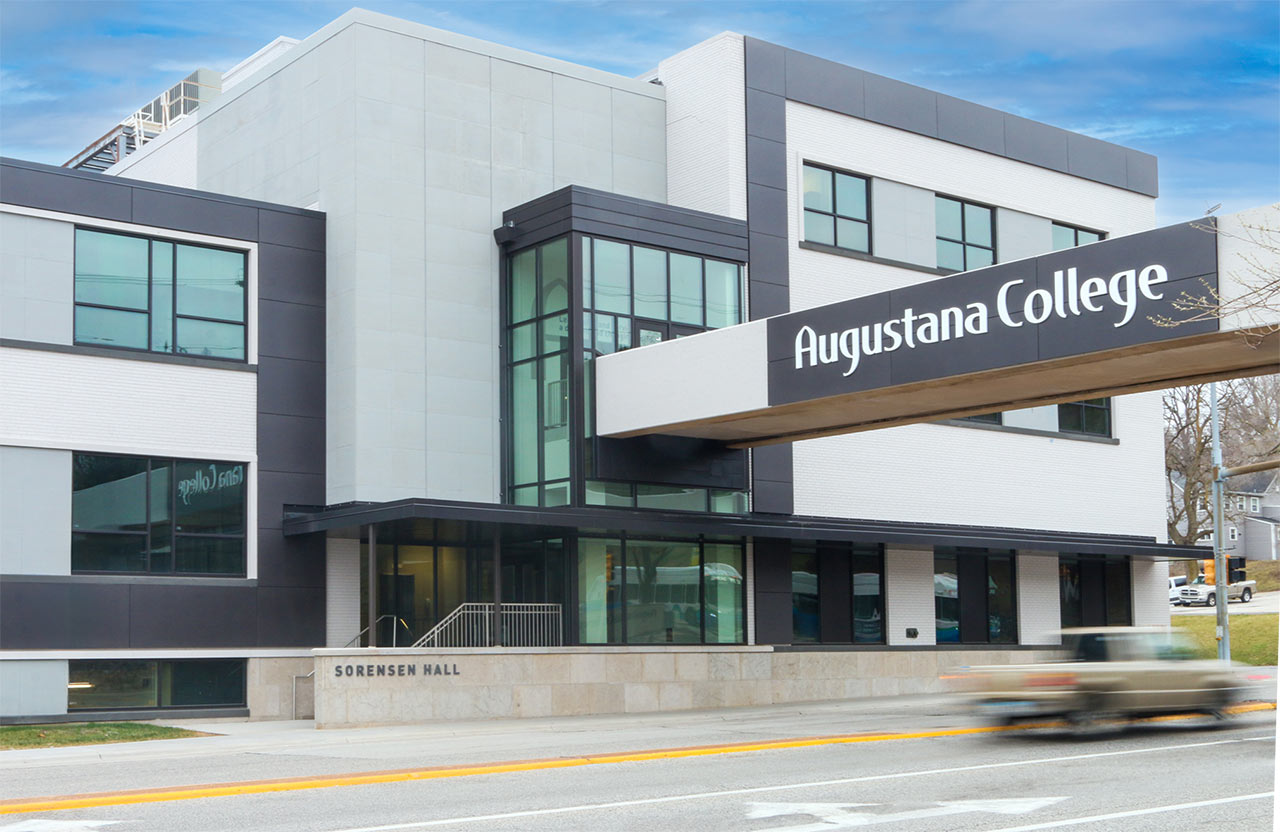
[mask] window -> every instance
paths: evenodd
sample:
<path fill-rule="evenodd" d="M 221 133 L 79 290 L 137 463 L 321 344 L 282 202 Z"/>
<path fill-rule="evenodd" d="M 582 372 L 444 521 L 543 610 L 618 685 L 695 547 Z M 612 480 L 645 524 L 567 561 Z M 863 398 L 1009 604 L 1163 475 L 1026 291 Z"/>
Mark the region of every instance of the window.
<path fill-rule="evenodd" d="M 883 643 L 885 638 L 884 621 L 884 584 L 883 551 L 878 545 L 866 546 L 834 541 L 803 542 L 795 541 L 791 551 L 793 619 L 792 643 Z"/>
<path fill-rule="evenodd" d="M 992 265 L 995 261 L 994 225 L 993 208 L 937 195 L 935 201 L 937 264 L 939 268 L 963 271 Z"/>
<path fill-rule="evenodd" d="M 1130 562 L 1126 559 L 1071 555 L 1059 555 L 1060 620 L 1063 627 L 1098 626 L 1126 626 L 1132 624 Z"/>
<path fill-rule="evenodd" d="M 934 577 L 936 632 L 936 643 L 1017 643 L 1014 552 L 967 548 L 941 548 L 935 549 L 935 570 Z"/>
<path fill-rule="evenodd" d="M 1107 437 L 1111 436 L 1111 398 L 1100 398 L 1058 405 L 1059 432 L 1076 433 Z"/>
<path fill-rule="evenodd" d="M 791 560 L 793 614 L 793 643 L 812 643 L 821 641 L 820 597 L 818 590 L 819 573 L 818 568 L 818 556 L 815 547 L 795 545 L 792 550 Z"/>
<path fill-rule="evenodd" d="M 870 254 L 869 214 L 868 209 L 868 182 L 866 178 L 805 163 L 803 170 L 804 239 L 809 242 L 820 243 Z"/>
<path fill-rule="evenodd" d="M 72 660 L 68 662 L 68 709 L 74 711 L 134 709 L 196 708 L 245 706 L 245 661 L 241 659 L 227 660 L 144 661 L 134 660 Z"/>
<path fill-rule="evenodd" d="M 247 255 L 243 252 L 80 228 L 76 230 L 75 259 L 75 343 L 244 361 L 246 357 L 246 293 Z"/>
<path fill-rule="evenodd" d="M 1239 538 L 1239 533 L 1237 528 L 1233 526 L 1228 528 L 1228 537 L 1229 541 L 1237 541 Z"/>
<path fill-rule="evenodd" d="M 1249 512 L 1253 514 L 1260 513 L 1260 498 L 1256 497 L 1250 497 L 1250 505 Z"/>
<path fill-rule="evenodd" d="M 654 644 L 659 643 L 717 643 L 742 644 L 745 638 L 744 547 L 740 539 L 680 540 L 629 539 L 621 535 L 610 538 L 581 537 L 578 541 L 578 626 L 580 643 Z"/>
<path fill-rule="evenodd" d="M 149 574 L 241 575 L 245 573 L 246 464 L 242 463 L 78 454 L 73 455 L 71 571 Z"/>
<path fill-rule="evenodd" d="M 1246 497 L 1242 496 L 1237 496 L 1235 499 L 1235 507 L 1237 511 L 1241 512 L 1245 511 L 1246 505 Z"/>
<path fill-rule="evenodd" d="M 1107 237 L 1104 233 L 1053 222 L 1052 227 L 1052 236 L 1053 250 L 1057 251 L 1100 241 Z"/>
<path fill-rule="evenodd" d="M 1003 424 L 1003 417 L 1002 412 L 994 412 L 992 413 L 980 414 L 961 417 L 960 421 L 966 421 L 999 425 Z"/>

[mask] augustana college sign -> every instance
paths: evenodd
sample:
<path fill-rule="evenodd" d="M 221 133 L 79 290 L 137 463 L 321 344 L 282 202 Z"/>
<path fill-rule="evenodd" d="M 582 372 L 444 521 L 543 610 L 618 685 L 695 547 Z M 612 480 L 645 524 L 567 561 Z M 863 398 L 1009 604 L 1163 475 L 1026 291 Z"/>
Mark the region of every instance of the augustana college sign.
<path fill-rule="evenodd" d="M 1198 295 L 1217 285 L 1216 238 L 1211 225 L 1190 223 L 964 273 L 896 290 L 768 319 L 770 405 L 774 405 L 1051 359 L 1218 330 L 1213 319 L 1169 328 L 1156 325 L 1155 318 L 1177 316 L 1171 305 L 1184 291 Z"/>

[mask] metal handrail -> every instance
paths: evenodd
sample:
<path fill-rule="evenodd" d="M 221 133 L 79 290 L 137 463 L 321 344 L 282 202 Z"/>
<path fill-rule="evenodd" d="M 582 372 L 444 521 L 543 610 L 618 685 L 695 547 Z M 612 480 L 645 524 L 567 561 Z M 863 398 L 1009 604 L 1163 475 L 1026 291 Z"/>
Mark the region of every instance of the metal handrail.
<path fill-rule="evenodd" d="M 396 620 L 408 630 L 409 626 L 404 619 L 391 614 L 384 614 L 376 619 L 374 623 L 375 626 L 383 620 L 389 618 Z M 364 635 L 369 632 L 370 627 L 366 626 L 344 645 L 344 649 L 353 645 Z M 398 630 L 393 627 L 393 642 L 392 647 L 397 647 Z"/>
<path fill-rule="evenodd" d="M 548 603 L 502 603 L 498 614 L 499 638 L 497 642 L 507 646 L 558 646 L 562 644 L 562 609 L 560 604 Z M 494 603 L 469 602 L 460 605 L 433 628 L 414 643 L 413 647 L 470 647 L 491 646 L 496 642 L 493 636 Z"/>

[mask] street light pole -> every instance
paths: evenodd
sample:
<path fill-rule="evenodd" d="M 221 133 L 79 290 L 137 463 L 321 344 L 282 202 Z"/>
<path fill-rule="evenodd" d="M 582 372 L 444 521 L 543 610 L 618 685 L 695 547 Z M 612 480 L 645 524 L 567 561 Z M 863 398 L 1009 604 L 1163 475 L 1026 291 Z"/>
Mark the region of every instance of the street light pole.
<path fill-rule="evenodd" d="M 1218 658 L 1223 661 L 1230 661 L 1230 636 L 1228 620 L 1227 567 L 1224 539 L 1223 512 L 1223 494 L 1225 482 L 1222 472 L 1222 454 L 1220 440 L 1217 389 L 1216 381 L 1210 383 L 1211 411 L 1211 429 L 1213 478 L 1212 487 L 1214 534 L 1215 593 L 1216 603 L 1216 634 L 1218 642 Z"/>

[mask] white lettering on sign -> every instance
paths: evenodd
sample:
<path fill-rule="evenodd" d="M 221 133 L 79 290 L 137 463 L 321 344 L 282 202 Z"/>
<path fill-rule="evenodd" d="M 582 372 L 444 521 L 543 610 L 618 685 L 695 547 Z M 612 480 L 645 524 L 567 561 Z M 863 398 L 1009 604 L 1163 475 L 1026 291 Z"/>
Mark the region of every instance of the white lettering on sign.
<path fill-rule="evenodd" d="M 893 352 L 904 346 L 909 349 L 988 332 L 988 304 L 976 301 L 963 306 L 948 307 L 936 312 L 917 312 L 911 308 L 904 309 L 901 317 L 821 335 L 810 326 L 802 326 L 795 336 L 794 357 L 796 369 L 847 361 L 846 378 L 857 370 L 861 357 Z M 1054 317 L 1065 319 L 1105 311 L 1107 299 L 1123 312 L 1113 327 L 1123 327 L 1134 319 L 1141 296 L 1151 300 L 1162 300 L 1164 295 L 1152 288 L 1168 280 L 1167 270 L 1161 264 L 1151 264 L 1139 271 L 1134 269 L 1118 272 L 1109 279 L 1092 277 L 1080 282 L 1075 268 L 1054 271 L 1053 290 L 1041 288 L 1026 291 L 1024 279 L 1011 280 L 1000 286 L 995 299 L 996 319 L 1007 328 L 1019 328 L 1025 323 L 1040 324 Z M 1013 317 L 1019 311 L 1023 320 Z"/>
<path fill-rule="evenodd" d="M 244 466 L 240 465 L 219 469 L 217 465 L 211 464 L 205 469 L 198 469 L 191 477 L 183 479 L 178 482 L 178 491 L 184 505 L 189 505 L 191 496 L 211 493 L 217 490 L 242 485 L 244 478 Z"/>

